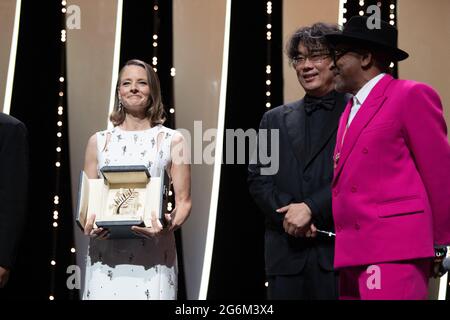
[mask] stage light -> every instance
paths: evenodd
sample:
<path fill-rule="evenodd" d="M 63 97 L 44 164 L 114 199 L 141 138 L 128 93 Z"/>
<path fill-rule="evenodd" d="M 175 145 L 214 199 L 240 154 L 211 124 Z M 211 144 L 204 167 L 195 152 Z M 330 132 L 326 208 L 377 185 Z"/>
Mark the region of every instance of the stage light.
<path fill-rule="evenodd" d="M 271 51 L 272 41 L 271 43 L 272 37 L 272 32 L 271 32 L 273 26 L 272 25 L 272 3 L 271 1 L 267 1 L 266 20 L 266 28 L 271 31 L 268 31 L 266 33 L 266 83 L 265 81 L 267 87 L 266 96 L 266 108 L 269 104 L 269 108 L 271 105 L 270 101 L 271 91 L 271 65 L 272 59 L 271 55 L 272 49 Z"/>

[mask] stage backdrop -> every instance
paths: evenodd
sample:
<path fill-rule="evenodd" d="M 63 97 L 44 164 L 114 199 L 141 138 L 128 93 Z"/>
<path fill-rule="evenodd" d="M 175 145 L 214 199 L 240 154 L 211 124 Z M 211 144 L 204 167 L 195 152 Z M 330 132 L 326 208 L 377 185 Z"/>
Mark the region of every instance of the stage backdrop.
<path fill-rule="evenodd" d="M 227 0 L 173 0 L 173 9 L 174 66 L 176 70 L 174 89 L 175 97 L 176 127 L 189 130 L 192 140 L 192 146 L 191 151 L 199 150 L 200 154 L 196 156 L 200 163 L 192 165 L 192 213 L 182 230 L 182 237 L 187 299 L 205 299 L 210 270 L 212 244 L 214 233 L 217 203 L 211 200 L 217 197 L 218 190 L 213 191 L 214 165 L 205 163 L 201 158 L 204 147 L 210 145 L 211 141 L 202 142 L 203 134 L 207 129 L 218 128 L 218 132 L 223 131 L 223 127 L 219 128 L 219 105 L 221 93 L 221 84 L 225 27 L 226 4 Z M 201 131 L 194 132 L 194 121 L 202 121 L 198 124 Z M 219 155 L 216 144 L 216 155 Z M 192 153 L 192 160 L 195 160 Z"/>
<path fill-rule="evenodd" d="M 0 111 L 3 111 L 7 77 L 8 69 L 11 47 L 11 43 L 13 31 L 15 11 L 16 5 L 16 0 L 2 0 L 0 3 L 0 70 Z"/>
<path fill-rule="evenodd" d="M 400 63 L 399 68 L 399 77 L 428 83 L 437 90 L 443 102 L 447 125 L 450 126 L 450 92 L 449 88 L 450 60 L 450 1 L 446 0 L 435 0 L 427 2 L 419 0 L 398 0 L 398 9 L 399 47 L 406 51 L 411 55 L 408 59 Z"/>
<path fill-rule="evenodd" d="M 79 6 L 81 15 L 81 22 L 80 29 L 67 29 L 67 70 L 69 126 L 70 155 L 72 190 L 73 208 L 76 208 L 79 177 L 80 172 L 83 168 L 85 149 L 89 137 L 97 131 L 106 129 L 110 96 L 113 65 L 114 46 L 117 0 L 77 0 L 68 2 L 68 7 L 73 4 Z M 84 276 L 85 258 L 88 240 L 75 224 L 75 231 L 77 254 L 77 263 L 81 268 Z"/>

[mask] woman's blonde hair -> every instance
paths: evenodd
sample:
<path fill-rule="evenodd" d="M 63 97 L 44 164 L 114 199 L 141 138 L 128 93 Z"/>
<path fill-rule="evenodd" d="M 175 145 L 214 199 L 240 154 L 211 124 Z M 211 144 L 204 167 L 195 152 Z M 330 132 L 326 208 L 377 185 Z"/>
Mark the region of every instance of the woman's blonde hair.
<path fill-rule="evenodd" d="M 125 119 L 125 108 L 119 106 L 119 90 L 122 74 L 125 68 L 132 65 L 141 67 L 145 69 L 150 90 L 150 95 L 146 111 L 146 115 L 149 120 L 152 127 L 159 124 L 163 124 L 166 119 L 164 108 L 162 102 L 159 78 L 151 66 L 145 62 L 137 59 L 133 59 L 128 61 L 127 61 L 120 71 L 119 74 L 116 86 L 116 90 L 114 106 L 113 110 L 110 116 L 110 120 L 113 124 L 115 126 L 122 124 Z"/>

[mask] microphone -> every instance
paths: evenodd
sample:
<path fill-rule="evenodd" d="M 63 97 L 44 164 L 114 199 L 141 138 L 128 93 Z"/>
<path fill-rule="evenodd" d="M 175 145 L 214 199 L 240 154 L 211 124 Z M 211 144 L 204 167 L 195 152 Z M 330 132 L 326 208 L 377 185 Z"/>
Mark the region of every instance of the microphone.
<path fill-rule="evenodd" d="M 319 233 L 321 233 L 329 236 L 330 237 L 336 236 L 335 233 L 328 231 L 326 231 L 318 229 L 316 231 Z"/>

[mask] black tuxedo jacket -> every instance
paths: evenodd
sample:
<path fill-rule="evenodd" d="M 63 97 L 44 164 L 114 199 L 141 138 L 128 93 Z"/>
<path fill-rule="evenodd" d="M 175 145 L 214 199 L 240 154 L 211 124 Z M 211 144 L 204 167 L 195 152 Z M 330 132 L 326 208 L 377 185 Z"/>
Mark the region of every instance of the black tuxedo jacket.
<path fill-rule="evenodd" d="M 265 215 L 266 230 L 265 235 L 265 251 L 266 271 L 267 275 L 287 275 L 301 272 L 307 260 L 310 250 L 317 250 L 318 264 L 326 270 L 333 271 L 334 239 L 322 234 L 313 239 L 292 237 L 285 232 L 282 226 L 284 215 L 274 210 L 292 203 L 304 202 L 311 208 L 313 221 L 318 229 L 329 231 L 334 231 L 334 224 L 332 219 L 331 192 L 331 183 L 333 175 L 333 155 L 339 118 L 344 109 L 349 97 L 343 94 L 336 94 L 335 107 L 331 110 L 318 144 L 311 146 L 311 154 L 305 154 L 305 126 L 306 116 L 303 99 L 295 102 L 277 107 L 265 113 L 261 121 L 260 129 L 279 129 L 279 168 L 277 173 L 273 175 L 261 175 L 261 167 L 268 167 L 259 163 L 249 165 L 249 190 L 255 201 Z M 269 142 L 268 149 L 272 149 Z"/>
<path fill-rule="evenodd" d="M 28 183 L 28 150 L 27 131 L 24 124 L 11 116 L 0 113 L 0 266 L 10 269 L 14 262 L 16 256 L 20 238 L 22 234 L 25 220 Z"/>

